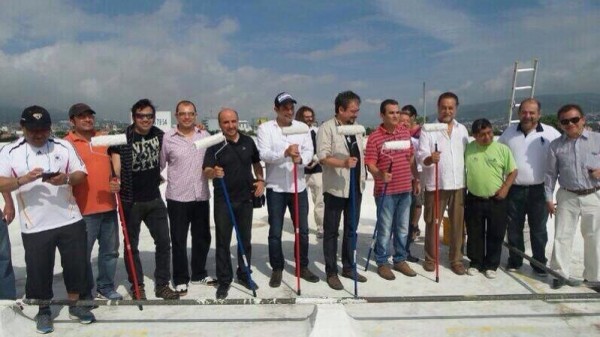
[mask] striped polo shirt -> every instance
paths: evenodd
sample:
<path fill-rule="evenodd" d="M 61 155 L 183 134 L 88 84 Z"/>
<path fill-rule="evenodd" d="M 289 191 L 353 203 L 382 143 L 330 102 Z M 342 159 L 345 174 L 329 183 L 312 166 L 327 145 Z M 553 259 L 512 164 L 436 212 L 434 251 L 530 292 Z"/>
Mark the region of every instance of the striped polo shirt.
<path fill-rule="evenodd" d="M 382 123 L 376 130 L 369 135 L 365 153 L 365 164 L 375 164 L 379 170 L 388 171 L 390 163 L 393 162 L 391 171 L 392 175 L 392 179 L 387 185 L 386 195 L 392 195 L 412 191 L 412 173 L 410 167 L 410 160 L 414 153 L 412 142 L 409 149 L 382 150 L 384 143 L 390 141 L 406 140 L 410 142 L 411 138 L 409 129 L 399 124 L 394 131 L 390 133 L 384 127 Z M 374 196 L 380 196 L 383 190 L 384 185 L 383 180 L 375 178 Z"/>

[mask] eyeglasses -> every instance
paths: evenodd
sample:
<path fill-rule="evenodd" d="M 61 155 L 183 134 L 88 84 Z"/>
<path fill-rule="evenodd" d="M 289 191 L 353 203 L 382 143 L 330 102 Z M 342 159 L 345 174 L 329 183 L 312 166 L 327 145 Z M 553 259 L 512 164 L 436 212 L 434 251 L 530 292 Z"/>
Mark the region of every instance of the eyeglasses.
<path fill-rule="evenodd" d="M 561 119 L 560 122 L 561 125 L 566 126 L 570 124 L 568 123 L 578 124 L 581 119 L 581 117 L 575 117 L 571 118 Z"/>
<path fill-rule="evenodd" d="M 151 120 L 155 118 L 154 114 L 144 114 L 136 113 L 135 115 L 136 119 L 139 119 L 144 120 L 142 119 Z"/>
<path fill-rule="evenodd" d="M 196 115 L 196 112 L 177 112 L 177 115 L 180 116 L 192 117 Z"/>

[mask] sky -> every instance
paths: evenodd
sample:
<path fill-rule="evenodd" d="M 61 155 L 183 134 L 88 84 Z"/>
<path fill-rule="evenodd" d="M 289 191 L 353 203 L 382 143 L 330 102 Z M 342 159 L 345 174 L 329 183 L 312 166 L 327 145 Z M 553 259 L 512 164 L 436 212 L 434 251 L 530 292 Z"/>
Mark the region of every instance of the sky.
<path fill-rule="evenodd" d="M 277 93 L 287 90 L 302 105 L 313 106 L 320 121 L 333 117 L 333 101 L 338 92 L 354 90 L 362 99 L 359 122 L 370 125 L 379 121 L 379 104 L 383 99 L 394 98 L 403 104 L 414 104 L 422 114 L 423 81 L 426 85 L 425 101 L 429 115 L 434 109 L 437 96 L 446 90 L 457 93 L 463 105 L 509 98 L 515 60 L 525 66 L 535 58 L 540 59 L 536 94 L 600 92 L 600 2 L 592 0 L 504 1 L 449 0 L 299 1 L 85 0 L 1 0 L 0 5 L 0 106 L 24 107 L 35 104 L 58 111 L 66 111 L 73 103 L 86 102 L 97 111 L 99 118 L 129 120 L 129 108 L 140 98 L 150 98 L 160 110 L 173 110 L 180 99 L 188 99 L 196 103 L 201 118 L 214 117 L 221 107 L 234 107 L 243 119 L 274 116 L 273 100 Z"/>

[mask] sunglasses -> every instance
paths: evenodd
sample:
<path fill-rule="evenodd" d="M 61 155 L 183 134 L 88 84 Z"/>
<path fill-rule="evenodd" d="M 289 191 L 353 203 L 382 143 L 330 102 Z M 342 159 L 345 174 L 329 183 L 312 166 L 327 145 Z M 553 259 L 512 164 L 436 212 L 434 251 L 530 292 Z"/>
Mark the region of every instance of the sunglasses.
<path fill-rule="evenodd" d="M 575 117 L 571 118 L 561 119 L 560 122 L 561 125 L 566 126 L 570 124 L 570 123 L 577 124 L 581 119 L 581 117 Z"/>
<path fill-rule="evenodd" d="M 144 114 L 136 113 L 135 115 L 136 119 L 145 120 L 143 119 L 150 120 L 154 119 L 154 114 Z"/>

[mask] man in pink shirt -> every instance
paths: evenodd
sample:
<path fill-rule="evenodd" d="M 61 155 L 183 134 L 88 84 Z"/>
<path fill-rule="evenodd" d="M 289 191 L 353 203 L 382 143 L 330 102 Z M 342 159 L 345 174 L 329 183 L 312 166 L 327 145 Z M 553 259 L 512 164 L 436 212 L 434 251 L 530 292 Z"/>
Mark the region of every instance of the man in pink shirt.
<path fill-rule="evenodd" d="M 173 283 L 177 292 L 182 296 L 187 294 L 189 281 L 193 284 L 216 285 L 215 280 L 208 275 L 206 269 L 206 263 L 211 241 L 209 213 L 209 201 L 210 195 L 207 179 L 202 172 L 202 168 L 205 149 L 196 149 L 194 142 L 205 137 L 209 136 L 208 132 L 199 129 L 196 125 L 197 110 L 194 104 L 190 101 L 183 100 L 177 104 L 175 112 L 177 123 L 176 127 L 165 133 L 160 154 L 161 171 L 168 164 L 167 185 L 165 194 L 170 224 L 170 230 L 172 249 Z M 192 250 L 191 255 L 191 277 L 188 268 L 187 243 L 188 230 L 191 231 Z"/>

